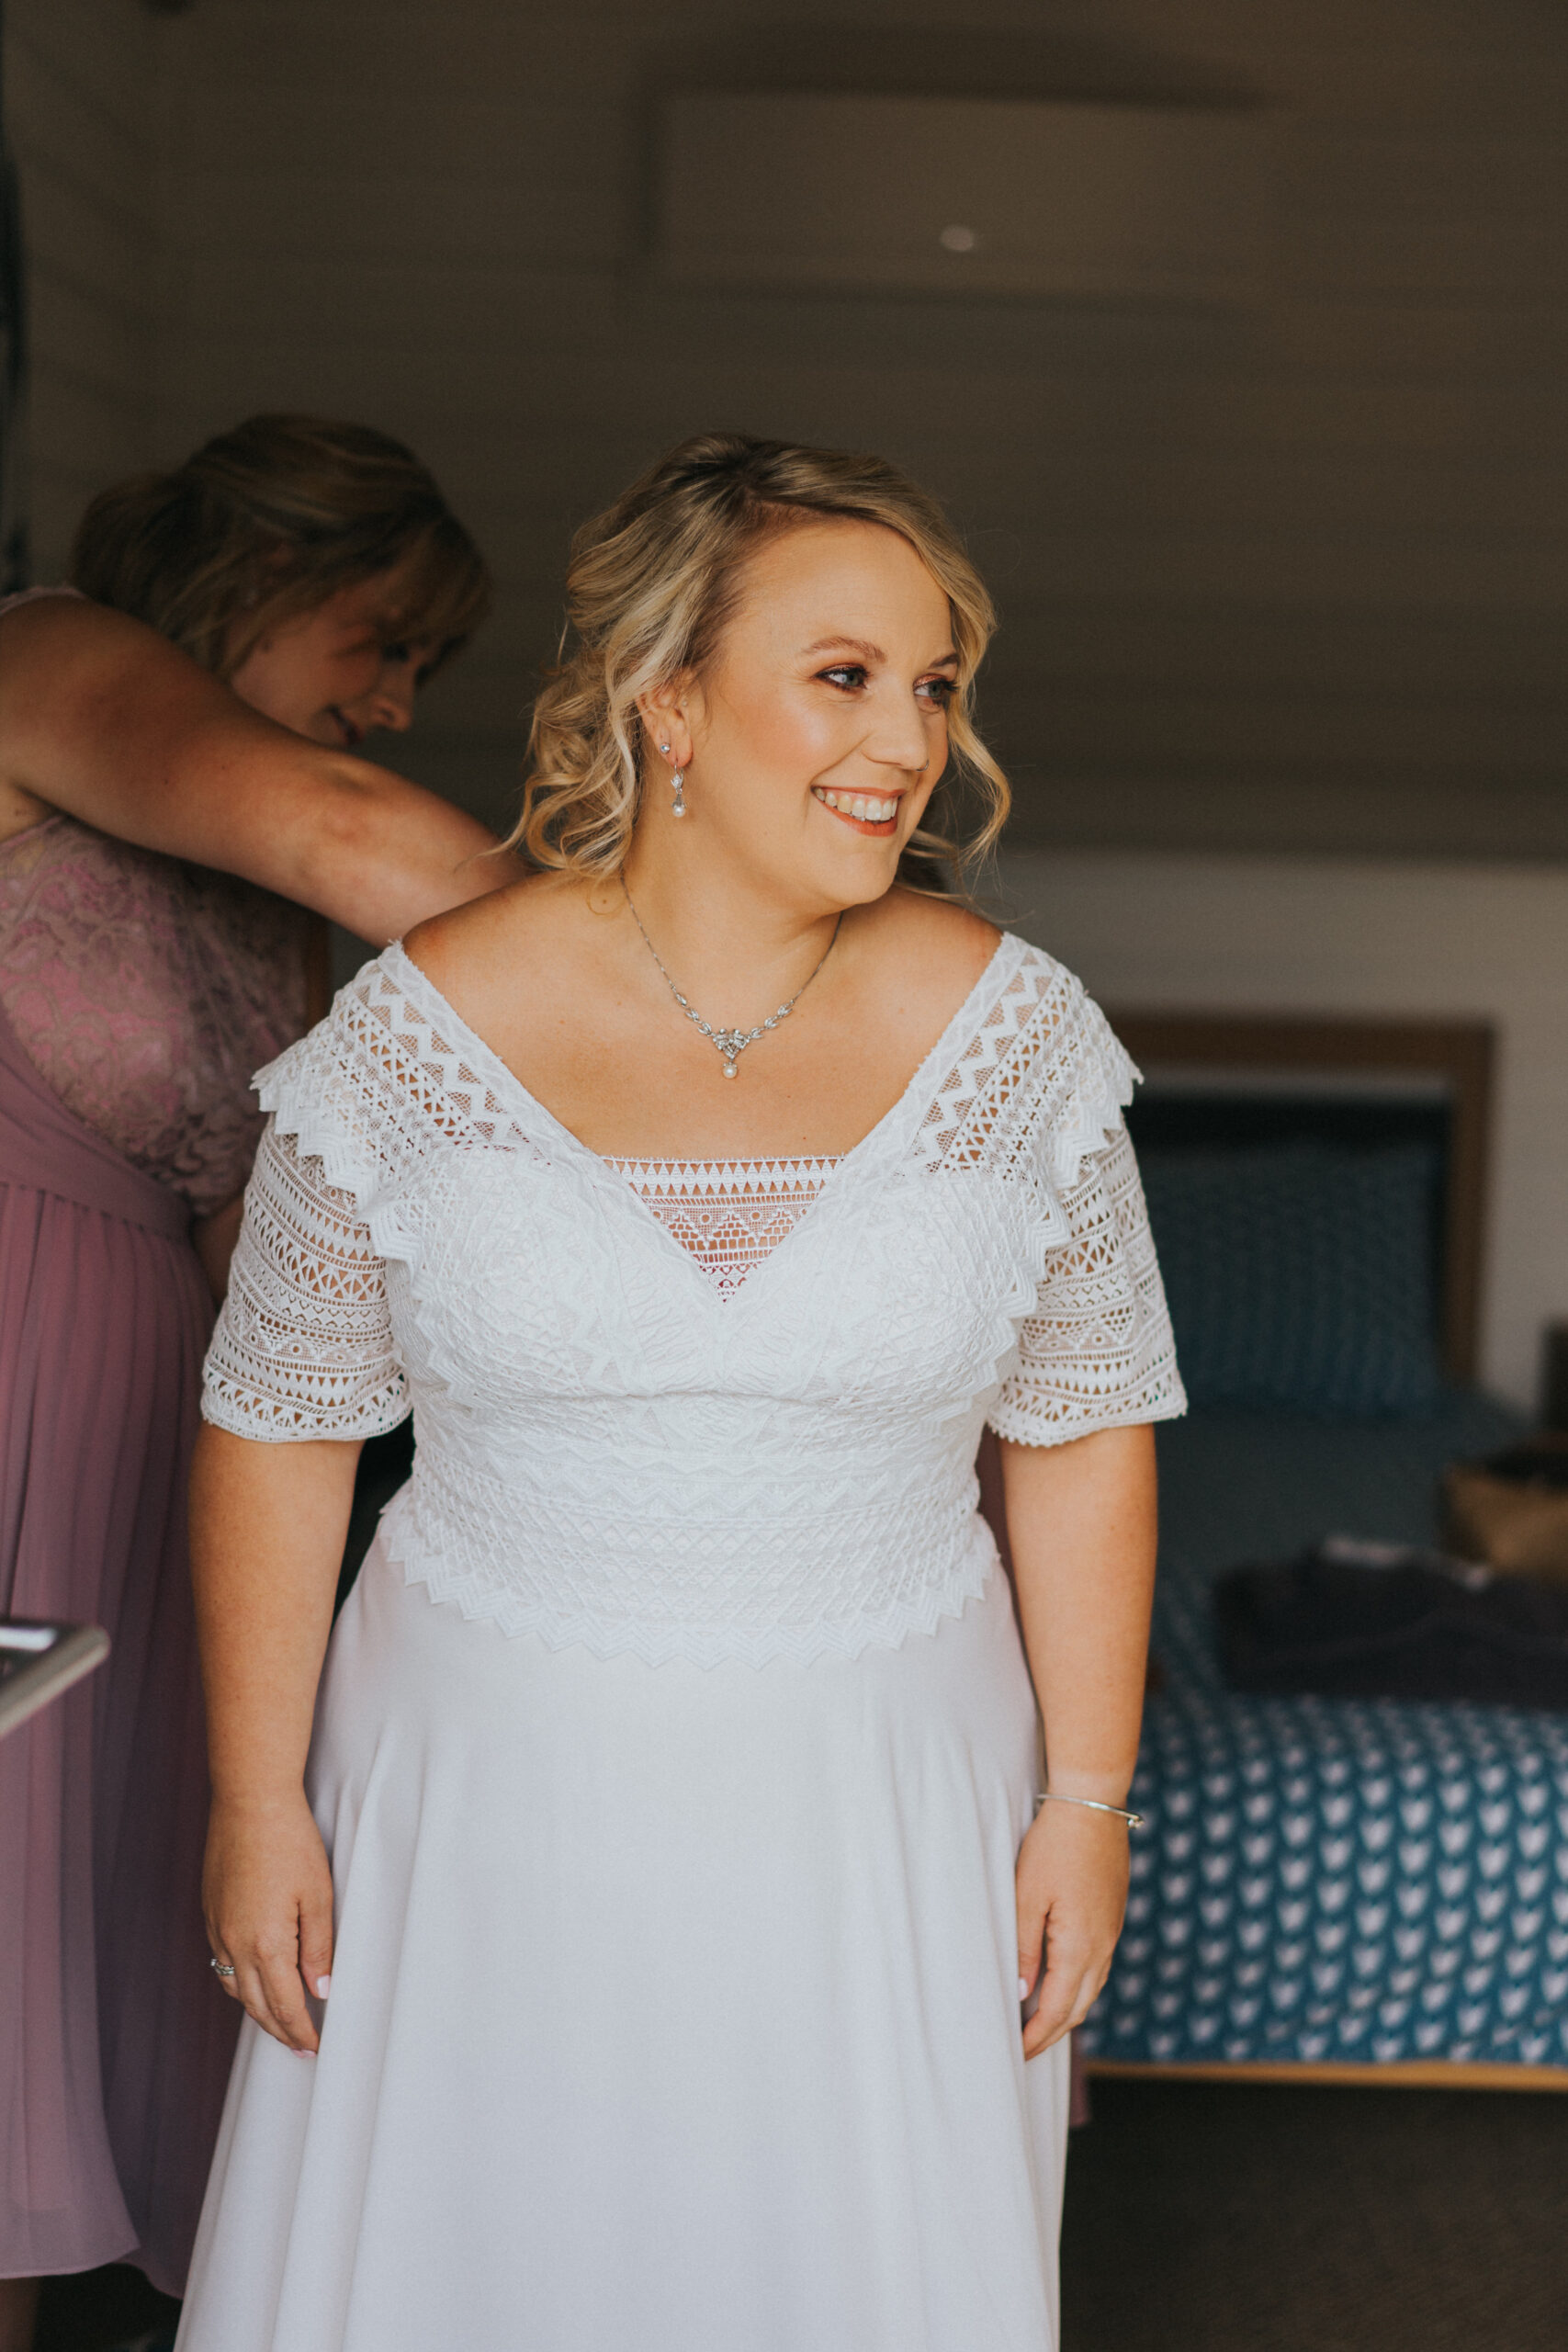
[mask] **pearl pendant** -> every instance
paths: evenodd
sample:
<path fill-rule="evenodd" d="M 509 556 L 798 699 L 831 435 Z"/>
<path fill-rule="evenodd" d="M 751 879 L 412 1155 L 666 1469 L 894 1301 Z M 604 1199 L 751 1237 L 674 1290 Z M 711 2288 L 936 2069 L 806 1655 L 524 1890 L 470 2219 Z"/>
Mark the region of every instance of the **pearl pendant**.
<path fill-rule="evenodd" d="M 737 1067 L 735 1061 L 726 1061 L 724 1071 L 725 1079 L 733 1080 L 737 1075 Z"/>

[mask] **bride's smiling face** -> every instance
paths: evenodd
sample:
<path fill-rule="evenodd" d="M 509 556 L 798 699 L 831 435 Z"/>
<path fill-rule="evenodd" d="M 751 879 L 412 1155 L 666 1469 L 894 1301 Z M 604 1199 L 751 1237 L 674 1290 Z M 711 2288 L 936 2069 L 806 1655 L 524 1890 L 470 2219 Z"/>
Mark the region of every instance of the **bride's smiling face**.
<path fill-rule="evenodd" d="M 676 855 L 697 837 L 803 903 L 838 909 L 883 896 L 948 760 L 947 707 L 958 674 L 948 598 L 910 543 L 891 528 L 852 520 L 795 525 L 764 542 L 743 569 L 737 601 L 715 654 L 700 674 L 641 704 L 649 750 L 642 833 L 654 829 Z M 685 824 L 671 824 L 668 775 L 677 763 L 687 769 Z"/>

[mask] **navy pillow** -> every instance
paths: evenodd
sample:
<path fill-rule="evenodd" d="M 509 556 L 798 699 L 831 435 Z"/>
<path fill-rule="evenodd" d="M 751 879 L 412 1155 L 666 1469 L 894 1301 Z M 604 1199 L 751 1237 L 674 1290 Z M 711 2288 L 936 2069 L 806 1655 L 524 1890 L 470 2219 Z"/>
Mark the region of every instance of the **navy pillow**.
<path fill-rule="evenodd" d="M 1152 1145 L 1139 1158 L 1185 1385 L 1191 1404 L 1283 1408 L 1337 1419 L 1417 1415 L 1434 1409 L 1442 1380 L 1435 1345 L 1433 1238 L 1438 1171 L 1435 1153 L 1416 1144 L 1361 1148 L 1299 1141 L 1218 1149 Z"/>

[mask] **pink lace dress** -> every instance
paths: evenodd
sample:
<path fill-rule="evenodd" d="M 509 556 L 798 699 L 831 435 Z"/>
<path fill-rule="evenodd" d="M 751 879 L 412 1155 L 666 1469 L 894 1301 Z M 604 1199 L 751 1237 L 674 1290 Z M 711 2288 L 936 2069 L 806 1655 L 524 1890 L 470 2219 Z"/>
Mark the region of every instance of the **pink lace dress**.
<path fill-rule="evenodd" d="M 0 844 L 0 1009 L 29 1060 L 62 1103 L 136 1168 L 176 1193 L 193 1217 L 208 1216 L 243 1189 L 264 1123 L 250 1085 L 253 1070 L 304 1030 L 304 926 L 300 910 L 241 880 L 132 847 L 58 814 Z"/>
<path fill-rule="evenodd" d="M 73 2271 L 130 2256 L 165 2290 L 181 2290 L 232 2047 L 236 2013 L 210 1978 L 198 1903 L 207 1769 L 186 1547 L 185 1493 L 211 1305 L 188 1228 L 243 1187 L 260 1127 L 248 1078 L 304 1029 L 302 920 L 298 910 L 243 884 L 145 853 L 56 815 L 0 845 L 0 1612 L 102 1623 L 114 1644 L 106 1668 L 0 1746 L 0 2277 Z"/>

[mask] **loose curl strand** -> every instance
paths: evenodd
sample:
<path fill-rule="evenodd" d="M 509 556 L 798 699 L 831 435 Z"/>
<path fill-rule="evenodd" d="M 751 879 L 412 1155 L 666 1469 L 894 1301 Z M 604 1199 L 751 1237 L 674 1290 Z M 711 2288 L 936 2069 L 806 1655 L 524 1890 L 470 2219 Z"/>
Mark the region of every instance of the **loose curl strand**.
<path fill-rule="evenodd" d="M 738 601 L 744 561 L 774 533 L 828 518 L 878 524 L 898 532 L 914 548 L 948 597 L 959 672 L 948 710 L 950 775 L 937 789 L 951 799 L 958 785 L 978 804 L 980 821 L 964 839 L 929 825 L 913 833 L 900 863 L 900 879 L 930 889 L 975 867 L 993 847 L 1011 806 L 1009 783 L 973 722 L 975 678 L 997 623 L 991 598 L 936 501 L 881 458 L 727 434 L 705 434 L 679 445 L 575 536 L 567 577 L 567 618 L 558 658 L 534 706 L 522 816 L 508 842 L 538 866 L 608 879 L 625 862 L 640 804 L 642 783 L 640 695 L 702 671 L 712 659 Z"/>

